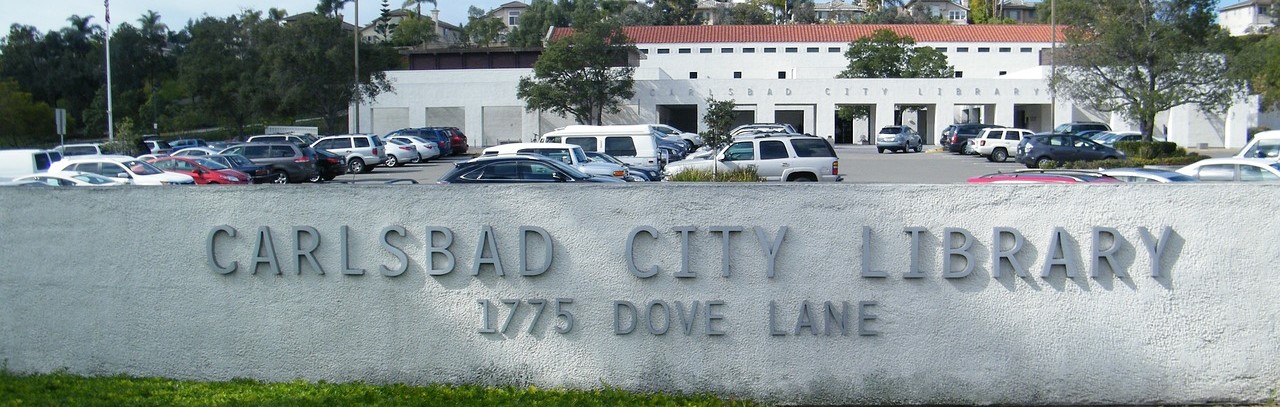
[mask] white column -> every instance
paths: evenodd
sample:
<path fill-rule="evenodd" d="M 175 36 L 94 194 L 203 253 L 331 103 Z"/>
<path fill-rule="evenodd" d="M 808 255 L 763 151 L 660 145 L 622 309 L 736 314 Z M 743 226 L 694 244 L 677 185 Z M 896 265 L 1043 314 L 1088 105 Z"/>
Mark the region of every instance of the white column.
<path fill-rule="evenodd" d="M 933 107 L 933 116 L 934 130 L 931 134 L 926 136 L 930 144 L 938 144 L 941 131 L 948 126 L 955 123 L 955 105 L 951 103 L 939 103 Z"/>
<path fill-rule="evenodd" d="M 828 139 L 834 142 L 834 138 L 836 114 L 835 102 L 824 102 L 816 104 L 814 112 L 814 124 L 812 134 Z"/>
<path fill-rule="evenodd" d="M 998 103 L 994 105 L 994 124 L 1008 127 L 1012 127 L 1015 125 L 1015 121 L 1014 112 L 1015 114 L 1014 104 L 1010 103 Z"/>
<path fill-rule="evenodd" d="M 894 125 L 895 120 L 894 116 L 895 110 L 895 104 L 891 103 L 876 103 L 873 119 L 872 138 L 879 129 L 888 126 Z"/>

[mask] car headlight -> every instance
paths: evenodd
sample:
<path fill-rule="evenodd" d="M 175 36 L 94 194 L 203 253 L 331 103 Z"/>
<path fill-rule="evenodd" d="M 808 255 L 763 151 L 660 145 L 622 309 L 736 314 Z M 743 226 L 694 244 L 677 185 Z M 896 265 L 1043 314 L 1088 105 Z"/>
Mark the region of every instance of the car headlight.
<path fill-rule="evenodd" d="M 227 179 L 232 182 L 240 182 L 240 180 L 238 177 L 232 176 L 227 176 Z"/>

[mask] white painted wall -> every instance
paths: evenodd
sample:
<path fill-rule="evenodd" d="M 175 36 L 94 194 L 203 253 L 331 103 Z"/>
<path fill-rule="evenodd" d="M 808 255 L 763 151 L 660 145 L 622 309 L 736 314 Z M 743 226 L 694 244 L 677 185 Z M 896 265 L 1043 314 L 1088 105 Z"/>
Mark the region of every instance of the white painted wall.
<path fill-rule="evenodd" d="M 1274 316 L 1280 314 L 1272 245 L 1280 231 L 1256 223 L 1280 210 L 1278 186 L 1200 185 L 1040 186 L 868 185 L 758 185 L 532 186 L 407 186 L 67 189 L 0 189 L 0 344 L 0 359 L 10 371 L 153 376 L 208 380 L 232 379 L 510 384 L 558 387 L 702 392 L 785 403 L 1065 404 L 1265 403 L 1280 378 Z M 705 320 L 694 321 L 689 335 L 677 324 L 666 335 L 614 334 L 612 304 L 616 301 L 722 301 L 721 336 L 707 336 Z M 865 328 L 879 335 L 826 335 L 818 314 L 818 334 L 793 334 L 802 303 L 875 301 Z M 564 322 L 547 314 L 530 330 L 533 306 L 523 305 L 506 333 L 481 334 L 479 299 L 497 304 L 491 326 L 501 328 L 507 309 L 501 299 L 571 298 L 576 327 L 566 335 L 553 330 Z M 232 225 L 239 234 L 216 238 L 215 253 L 220 263 L 251 261 L 258 227 L 270 227 L 283 274 L 216 273 L 207 265 L 206 240 L 217 225 Z M 554 260 L 545 275 L 518 277 L 518 227 L 543 227 L 554 240 Z M 1016 228 L 1028 241 L 1017 258 L 1034 276 L 993 278 L 990 259 L 996 227 Z M 965 278 L 942 279 L 944 227 L 972 232 L 977 270 Z M 1094 226 L 1114 227 L 1123 239 L 1114 258 L 1127 277 L 1089 276 Z M 425 275 L 425 229 L 450 227 L 458 268 L 443 277 Z M 315 256 L 327 273 L 294 266 L 292 227 L 312 225 L 321 236 Z M 483 226 L 492 226 L 505 278 L 485 266 L 477 277 L 470 273 Z M 641 267 L 661 266 L 659 276 L 641 280 L 627 271 L 627 232 L 645 224 L 657 228 L 657 240 L 641 234 L 634 255 Z M 383 276 L 378 267 L 400 264 L 378 241 L 386 226 L 404 226 L 407 236 L 388 239 L 408 253 L 409 270 L 398 277 Z M 1063 249 L 1079 276 L 1069 278 L 1061 266 L 1040 278 L 1055 227 L 1067 233 Z M 1166 226 L 1172 230 L 1160 259 L 1163 276 L 1156 279 L 1139 227 L 1158 233 Z M 731 235 L 731 276 L 721 277 L 721 238 L 707 231 L 714 226 L 743 226 L 747 232 Z M 776 240 L 780 225 L 789 228 L 776 251 L 775 277 L 770 279 L 754 226 Z M 682 262 L 678 226 L 692 225 L 688 266 L 697 278 L 675 278 Z M 903 278 L 913 265 L 909 227 L 923 227 L 918 279 Z M 788 334 L 770 335 L 769 302 L 778 304 L 776 328 Z M 889 278 L 859 278 L 862 261 Z M 345 266 L 367 270 L 364 275 L 343 275 L 343 251 L 350 253 Z M 438 204 L 421 205 L 422 196 L 449 196 Z M 905 202 L 927 210 L 896 210 Z M 350 227 L 349 243 L 340 236 L 343 225 Z M 1078 208 L 1139 208 L 1112 211 Z M 862 227 L 873 230 L 864 243 Z"/>

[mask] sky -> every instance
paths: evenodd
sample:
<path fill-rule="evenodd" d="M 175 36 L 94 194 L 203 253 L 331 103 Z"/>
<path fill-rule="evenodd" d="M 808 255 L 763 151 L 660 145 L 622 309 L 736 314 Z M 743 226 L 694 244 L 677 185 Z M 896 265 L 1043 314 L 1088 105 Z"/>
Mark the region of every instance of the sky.
<path fill-rule="evenodd" d="M 189 21 L 203 16 L 224 17 L 239 13 L 243 9 L 250 8 L 265 11 L 273 7 L 285 9 L 290 15 L 314 10 L 319 0 L 110 0 L 113 27 L 125 21 L 136 26 L 139 17 L 148 10 L 155 10 L 161 15 L 160 21 L 175 31 L 181 30 Z M 5 34 L 13 23 L 35 26 L 41 32 L 60 29 L 68 26 L 67 19 L 70 15 L 93 16 L 92 22 L 105 27 L 104 14 L 104 2 L 97 0 L 0 0 L 3 12 L 0 16 L 0 29 Z M 469 0 L 465 2 L 450 0 L 438 0 L 442 21 L 461 26 L 466 22 L 468 8 L 473 5 L 486 10 L 490 10 L 510 0 Z M 364 0 L 360 2 L 360 23 L 365 26 L 380 14 L 381 0 Z M 351 22 L 352 5 L 348 5 L 343 12 L 345 21 Z M 404 5 L 404 0 L 387 0 L 393 10 Z M 1237 3 L 1244 0 L 1218 0 L 1219 7 Z M 423 13 L 429 15 L 430 4 L 424 4 Z"/>
<path fill-rule="evenodd" d="M 189 20 L 199 19 L 206 14 L 213 17 L 224 17 L 239 13 L 243 9 L 250 8 L 264 12 L 272 7 L 285 9 L 290 15 L 314 10 L 319 0 L 109 0 L 112 26 L 125 22 L 138 26 L 137 19 L 148 10 L 158 11 L 161 21 L 174 31 L 182 30 Z M 41 33 L 68 27 L 67 18 L 72 15 L 93 16 L 92 22 L 105 28 L 103 0 L 0 0 L 0 30 L 6 34 L 14 23 L 35 26 Z M 449 0 L 438 0 L 442 21 L 460 26 L 466 22 L 468 8 L 473 5 L 489 11 L 511 0 L 468 0 L 464 2 Z M 361 25 L 367 25 L 380 14 L 381 0 L 360 0 L 359 14 Z M 349 4 L 342 11 L 345 22 L 352 22 L 353 5 Z M 388 0 L 391 9 L 402 7 L 405 0 Z M 423 4 L 423 14 L 430 16 L 431 4 Z"/>

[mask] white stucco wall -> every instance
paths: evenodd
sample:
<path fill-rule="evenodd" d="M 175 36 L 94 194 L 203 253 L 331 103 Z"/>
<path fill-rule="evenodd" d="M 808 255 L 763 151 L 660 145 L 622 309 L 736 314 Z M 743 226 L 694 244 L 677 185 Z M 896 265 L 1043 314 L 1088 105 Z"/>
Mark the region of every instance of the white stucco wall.
<path fill-rule="evenodd" d="M 509 384 L 585 388 L 607 385 L 636 390 L 700 391 L 786 403 L 1171 404 L 1214 402 L 1265 402 L 1280 382 L 1275 315 L 1280 314 L 1274 245 L 1280 230 L 1257 222 L 1280 210 L 1278 186 L 1200 185 L 1043 186 L 871 185 L 664 185 L 636 186 L 426 186 L 67 189 L 0 189 L 0 360 L 10 371 L 157 376 L 181 378 Z M 614 301 L 629 301 L 641 307 L 654 300 L 701 304 L 687 334 L 675 310 L 669 332 L 655 336 L 643 322 L 633 334 L 614 333 Z M 536 277 L 519 277 L 519 227 L 545 228 L 555 246 L 549 270 Z M 964 278 L 943 278 L 943 248 L 951 226 L 971 232 L 976 270 Z M 997 227 L 1015 228 L 1027 241 L 1016 258 L 1031 274 L 992 276 L 991 253 L 1013 243 L 992 244 Z M 426 231 L 430 226 L 451 229 L 456 268 L 443 276 L 426 275 Z M 1123 278 L 1107 269 L 1090 277 L 1095 227 L 1111 227 L 1121 236 L 1114 258 Z M 269 228 L 282 274 L 249 271 L 260 226 Z M 320 236 L 315 256 L 326 274 L 296 264 L 294 227 L 311 226 Z M 483 228 L 492 227 L 505 278 L 486 264 L 476 277 L 471 272 Z M 575 328 L 562 335 L 552 303 L 535 325 L 530 299 L 571 299 Z M 658 276 L 641 280 L 628 271 L 628 232 L 645 224 L 658 230 L 657 240 L 642 233 L 633 247 L 638 267 L 661 266 Z M 408 234 L 387 239 L 408 254 L 408 271 L 388 278 L 378 269 L 401 264 L 380 242 L 382 229 L 402 225 Z M 822 306 L 850 302 L 849 333 L 827 332 Z M 500 331 L 508 315 L 503 299 L 525 300 L 506 331 L 482 334 L 481 299 L 491 302 L 490 328 Z M 221 267 L 237 261 L 241 269 L 225 275 L 212 270 L 206 250 L 210 232 L 221 224 L 237 229 L 236 236 L 216 235 L 213 254 Z M 731 275 L 722 277 L 720 225 L 744 228 L 730 239 Z M 766 277 L 768 258 L 753 228 L 760 227 L 767 242 L 779 240 L 781 226 L 788 228 L 777 245 L 774 278 Z M 689 278 L 676 278 L 681 266 L 680 226 L 689 226 Z M 1149 255 L 1140 227 L 1160 238 L 1169 227 L 1161 255 Z M 707 335 L 706 304 L 717 300 L 712 328 L 725 334 Z M 808 301 L 816 334 L 803 324 L 801 304 Z M 914 257 L 909 228 L 921 227 L 919 255 Z M 531 264 L 543 261 L 541 243 L 529 243 Z M 1054 257 L 1075 265 L 1040 272 Z M 863 262 L 888 278 L 860 277 Z M 875 319 L 857 325 L 860 302 Z M 1060 245 L 1052 243 L 1055 227 L 1066 233 Z M 1154 257 L 1159 259 L 1161 277 L 1151 278 Z M 923 278 L 905 278 L 917 262 Z M 953 256 L 952 271 L 963 269 L 963 257 Z M 363 275 L 345 275 L 343 268 L 367 270 Z M 422 197 L 448 197 L 429 206 Z"/>

